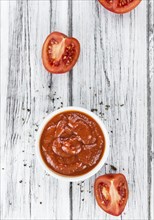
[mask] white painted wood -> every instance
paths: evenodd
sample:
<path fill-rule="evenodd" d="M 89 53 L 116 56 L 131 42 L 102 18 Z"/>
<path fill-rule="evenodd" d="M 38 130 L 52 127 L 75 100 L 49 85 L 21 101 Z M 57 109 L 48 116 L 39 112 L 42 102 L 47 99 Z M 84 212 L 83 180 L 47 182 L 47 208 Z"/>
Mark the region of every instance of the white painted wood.
<path fill-rule="evenodd" d="M 9 2 L 2 2 L 2 6 L 7 10 L 3 13 L 2 40 L 6 38 L 5 50 L 6 57 L 2 59 L 2 79 L 4 78 L 2 85 L 2 94 L 4 105 L 2 101 L 2 126 L 3 130 L 2 141 L 2 153 L 3 157 L 2 168 L 3 168 L 1 177 L 2 183 L 2 218 L 5 219 L 59 219 L 69 218 L 70 212 L 69 189 L 69 183 L 60 182 L 48 176 L 42 169 L 37 161 L 35 154 L 35 138 L 38 127 L 42 120 L 47 114 L 63 105 L 67 106 L 69 93 L 68 80 L 68 75 L 54 76 L 48 74 L 42 65 L 41 56 L 41 50 L 42 44 L 46 37 L 51 31 L 56 29 L 68 33 L 68 5 L 67 1 L 60 2 L 38 1 L 26 2 L 28 1 L 13 1 Z M 8 20 L 7 28 L 5 21 Z M 60 207 L 63 207 L 60 212 L 59 209 Z M 9 50 L 7 55 L 7 46 Z M 7 94 L 4 92 L 7 88 Z"/>
<path fill-rule="evenodd" d="M 1 8 L 1 131 L 1 219 L 85 219 L 89 220 L 102 219 L 126 219 L 133 220 L 154 218 L 153 209 L 153 185 L 150 184 L 154 182 L 153 144 L 152 140 L 154 119 L 153 114 L 153 45 L 153 0 L 148 3 L 144 1 L 133 11 L 125 15 L 115 15 L 107 11 L 96 1 L 72 1 L 66 0 L 60 1 L 36 0 L 34 1 L 1 1 Z M 118 172 L 122 172 L 127 176 L 130 192 L 128 204 L 122 216 L 115 218 L 104 213 L 96 204 L 93 192 L 93 184 L 96 177 L 107 172 L 113 172 L 107 164 L 97 175 L 81 183 L 75 183 L 71 184 L 55 180 L 44 172 L 37 161 L 35 154 L 35 139 L 38 127 L 46 115 L 57 108 L 71 104 L 95 110 L 96 114 L 102 118 L 109 132 L 111 143 L 110 155 L 107 162 L 115 166 Z M 56 30 L 72 35 L 81 42 L 81 52 L 79 60 L 71 74 L 57 75 L 51 75 L 47 73 L 42 64 L 41 57 L 41 50 L 42 44 L 48 34 Z"/>
<path fill-rule="evenodd" d="M 73 94 L 76 98 L 80 93 L 81 99 L 74 99 L 73 104 L 83 106 L 89 109 L 97 109 L 96 114 L 100 115 L 104 112 L 102 119 L 105 123 L 110 133 L 111 143 L 111 149 L 108 163 L 117 166 L 117 172 L 123 172 L 127 177 L 129 185 L 130 194 L 127 207 L 122 215 L 117 219 L 148 219 L 148 205 L 147 200 L 148 196 L 147 169 L 147 152 L 148 148 L 147 143 L 147 74 L 147 54 L 146 27 L 147 23 L 146 16 L 146 1 L 142 2 L 137 9 L 129 14 L 118 16 L 108 12 L 95 2 L 91 1 L 86 2 L 76 1 L 73 4 L 73 35 L 79 39 L 81 43 L 82 53 L 77 68 L 74 68 L 73 79 Z M 92 178 L 84 183 L 82 187 L 83 192 L 74 184 L 73 217 L 77 219 L 115 219 L 114 217 L 107 215 L 96 205 L 93 197 L 93 193 L 89 193 L 93 184 L 95 178 Z M 83 16 L 86 7 L 86 13 L 83 24 Z M 105 174 L 104 168 L 102 169 L 100 173 Z M 108 110 L 105 110 L 106 105 L 110 106 Z M 76 18 L 79 10 L 81 14 Z"/>
<path fill-rule="evenodd" d="M 148 9 L 149 7 L 148 14 L 148 33 L 149 31 L 148 38 L 148 48 L 149 52 L 148 63 L 148 94 L 149 92 L 148 101 L 148 116 L 149 132 L 148 137 L 149 141 L 148 146 L 149 146 L 148 157 L 150 158 L 148 161 L 149 184 L 149 196 L 148 200 L 149 204 L 149 219 L 154 219 L 154 210 L 153 206 L 154 202 L 154 36 L 153 32 L 154 28 L 154 1 L 149 1 L 148 4 Z"/>

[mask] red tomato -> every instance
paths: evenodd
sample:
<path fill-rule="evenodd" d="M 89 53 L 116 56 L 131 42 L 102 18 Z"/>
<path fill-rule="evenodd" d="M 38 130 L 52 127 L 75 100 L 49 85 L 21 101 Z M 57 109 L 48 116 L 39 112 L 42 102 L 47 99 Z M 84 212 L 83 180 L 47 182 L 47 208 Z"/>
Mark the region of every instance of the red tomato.
<path fill-rule="evenodd" d="M 44 66 L 49 72 L 54 73 L 64 73 L 70 71 L 76 63 L 79 56 L 80 50 L 80 45 L 77 39 L 70 37 L 68 37 L 62 33 L 56 32 L 52 32 L 46 39 L 43 45 L 42 54 L 42 58 Z"/>
<path fill-rule="evenodd" d="M 104 7 L 110 11 L 111 11 L 118 14 L 123 14 L 129 12 L 135 8 L 141 1 L 142 0 L 99 0 L 99 1 Z"/>
<path fill-rule="evenodd" d="M 95 181 L 94 189 L 95 193 L 95 197 L 98 204 L 104 211 L 110 214 L 115 216 L 119 216 L 123 211 L 126 205 L 128 198 L 128 194 L 129 194 L 128 190 L 128 186 L 127 181 L 124 175 L 122 174 L 107 174 L 97 178 Z"/>

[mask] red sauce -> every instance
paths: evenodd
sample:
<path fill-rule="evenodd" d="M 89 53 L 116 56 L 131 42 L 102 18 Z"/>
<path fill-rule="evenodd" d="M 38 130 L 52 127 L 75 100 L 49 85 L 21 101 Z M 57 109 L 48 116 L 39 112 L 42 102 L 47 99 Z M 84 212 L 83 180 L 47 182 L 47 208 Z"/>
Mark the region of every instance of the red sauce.
<path fill-rule="evenodd" d="M 88 172 L 94 168 L 99 162 L 103 155 L 105 147 L 105 141 L 104 136 L 101 129 L 95 120 L 89 116 L 83 113 L 75 111 L 66 111 L 55 116 L 49 121 L 45 127 L 41 136 L 40 145 L 41 154 L 44 160 L 48 167 L 56 172 L 64 175 L 75 176 L 84 174 Z"/>

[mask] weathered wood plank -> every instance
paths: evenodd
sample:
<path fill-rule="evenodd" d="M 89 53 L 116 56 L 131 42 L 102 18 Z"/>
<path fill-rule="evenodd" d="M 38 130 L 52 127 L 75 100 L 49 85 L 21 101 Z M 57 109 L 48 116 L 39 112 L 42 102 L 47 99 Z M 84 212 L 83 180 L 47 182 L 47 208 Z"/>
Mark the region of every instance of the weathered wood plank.
<path fill-rule="evenodd" d="M 130 193 L 129 201 L 124 213 L 118 219 L 148 219 L 147 207 L 148 189 L 147 178 L 147 94 L 147 74 L 146 52 L 147 48 L 146 35 L 146 3 L 144 0 L 136 10 L 128 14 L 120 16 L 112 14 L 101 7 L 101 5 L 94 1 L 73 1 L 73 36 L 77 37 L 81 43 L 81 54 L 79 62 L 73 71 L 73 104 L 85 107 L 89 109 L 97 109 L 96 114 L 101 116 L 109 131 L 111 142 L 111 149 L 108 164 L 114 164 L 117 168 L 117 172 L 121 172 L 126 175 L 129 183 Z M 79 185 L 73 184 L 73 219 L 115 219 L 111 216 L 107 215 L 98 208 L 93 197 L 93 191 L 91 192 L 94 180 L 94 177 Z M 105 172 L 104 167 L 99 174 Z M 144 187 L 144 194 L 142 192 Z"/>
<path fill-rule="evenodd" d="M 48 74 L 44 68 L 41 61 L 41 50 L 42 44 L 48 34 L 54 30 L 58 30 L 67 34 L 68 30 L 68 1 L 61 2 L 57 1 L 11 1 L 8 8 L 4 19 L 9 19 L 7 29 L 9 35 L 6 39 L 5 51 L 6 55 L 6 63 L 8 62 L 10 68 L 3 68 L 4 83 L 4 91 L 7 87 L 7 93 L 2 91 L 4 103 L 2 111 L 4 116 L 2 123 L 7 124 L 4 128 L 2 154 L 4 155 L 3 162 L 2 184 L 4 188 L 2 199 L 4 202 L 2 208 L 2 218 L 5 219 L 58 219 L 68 219 L 70 215 L 69 188 L 69 183 L 59 182 L 46 174 L 42 169 L 38 163 L 35 154 L 35 138 L 39 125 L 47 114 L 56 109 L 63 106 L 67 106 L 69 101 L 69 80 L 68 75 L 57 76 Z M 1 35 L 5 38 L 6 31 Z M 7 46 L 9 50 L 7 55 Z M 4 2 L 2 5 L 8 4 Z M 5 110 L 5 102 L 7 107 Z"/>
<path fill-rule="evenodd" d="M 154 219 L 154 211 L 153 207 L 154 203 L 154 2 L 150 0 L 150 1 L 147 2 L 147 40 L 148 45 L 147 70 L 148 68 L 147 77 L 147 89 L 148 93 L 147 100 L 148 123 L 148 172 L 148 215 L 149 213 L 148 219 Z"/>

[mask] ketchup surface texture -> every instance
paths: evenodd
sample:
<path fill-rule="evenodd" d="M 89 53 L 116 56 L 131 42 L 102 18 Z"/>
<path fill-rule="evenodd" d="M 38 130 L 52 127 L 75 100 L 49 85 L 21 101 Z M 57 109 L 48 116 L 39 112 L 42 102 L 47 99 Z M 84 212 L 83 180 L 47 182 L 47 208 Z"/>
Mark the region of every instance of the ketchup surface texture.
<path fill-rule="evenodd" d="M 48 167 L 58 173 L 69 176 L 76 176 L 84 174 L 88 172 L 94 168 L 98 163 L 102 157 L 105 149 L 105 142 L 104 135 L 101 129 L 95 120 L 89 116 L 81 112 L 75 111 L 66 111 L 56 115 L 49 121 L 45 127 L 41 136 L 40 143 L 40 149 L 42 157 Z"/>

